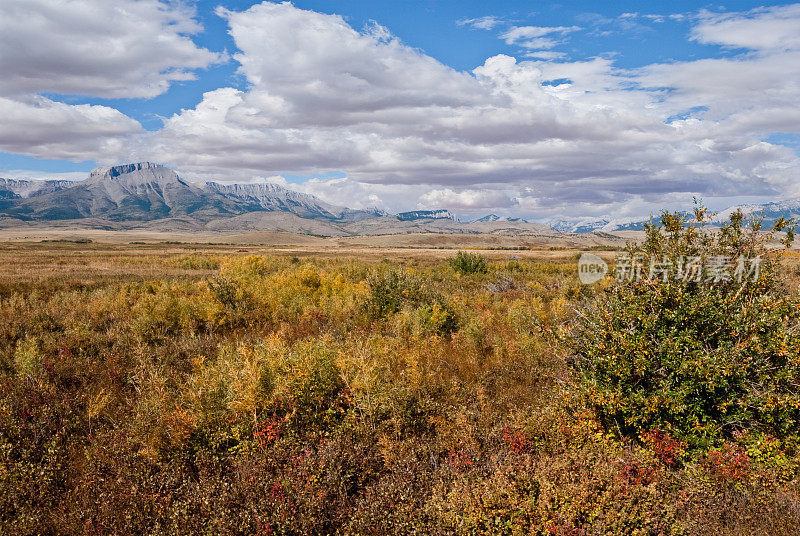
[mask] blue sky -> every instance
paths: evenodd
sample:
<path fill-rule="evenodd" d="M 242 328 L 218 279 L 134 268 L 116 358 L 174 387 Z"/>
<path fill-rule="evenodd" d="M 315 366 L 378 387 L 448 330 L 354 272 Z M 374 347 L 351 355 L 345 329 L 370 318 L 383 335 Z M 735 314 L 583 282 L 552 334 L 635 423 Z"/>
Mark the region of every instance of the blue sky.
<path fill-rule="evenodd" d="M 291 6 L 255 6 L 249 1 L 184 2 L 183 7 L 152 0 L 141 1 L 132 16 L 147 21 L 147 34 L 131 21 L 130 34 L 110 36 L 129 48 L 147 47 L 158 35 L 169 36 L 164 48 L 116 57 L 68 57 L 87 72 L 86 83 L 64 81 L 58 70 L 32 78 L 23 61 L 10 58 L 13 49 L 28 53 L 28 66 L 47 65 L 47 44 L 24 41 L 49 27 L 27 27 L 26 10 L 52 12 L 50 0 L 9 0 L 0 7 L 0 20 L 23 28 L 0 40 L 0 65 L 11 81 L 0 92 L 17 123 L 5 125 L 7 141 L 0 138 L 0 176 L 78 176 L 98 165 L 134 158 L 158 159 L 195 179 L 286 181 L 334 202 L 381 205 L 389 209 L 450 208 L 468 214 L 490 211 L 544 217 L 568 213 L 575 217 L 612 211 L 632 215 L 660 204 L 681 204 L 694 193 L 720 203 L 800 195 L 789 178 L 797 169 L 798 128 L 780 108 L 790 102 L 800 23 L 798 4 L 775 2 L 657 2 L 297 1 Z M 131 12 L 129 0 L 80 0 L 77 7 L 107 18 Z M 119 67 L 130 61 L 130 90 L 99 73 L 97 86 L 87 80 L 114 61 Z M 378 66 L 375 75 L 357 68 L 364 97 L 335 89 L 358 65 Z M 763 77 L 774 94 L 757 107 L 747 77 Z M 609 165 L 595 165 L 592 140 L 609 144 Z M 92 49 L 85 29 L 75 29 L 76 55 Z M 25 113 L 34 113 L 44 141 L 27 132 Z M 68 127 L 77 117 L 88 122 L 77 137 Z M 396 101 L 385 105 L 397 80 L 404 86 Z M 421 113 L 414 127 L 403 124 L 403 113 Z M 549 144 L 565 154 L 557 160 L 544 150 Z M 227 156 L 212 154 L 232 140 Z M 48 127 L 48 114 L 65 116 Z M 786 82 L 772 82 L 783 68 Z M 227 109 L 223 119 L 208 110 Z M 264 104 L 266 97 L 278 99 L 280 105 Z M 669 161 L 652 155 L 667 150 Z M 705 85 L 696 82 L 707 73 L 711 77 Z M 453 144 L 438 148 L 438 137 Z M 154 23 L 151 9 L 165 20 Z M 305 90 L 316 82 L 324 91 Z M 241 117 L 258 117 L 258 125 Z"/>
<path fill-rule="evenodd" d="M 341 15 L 357 30 L 374 21 L 385 26 L 406 43 L 458 70 L 469 71 L 482 64 L 486 58 L 499 53 L 515 55 L 520 52 L 520 46 L 508 45 L 493 32 L 475 28 L 458 22 L 492 15 L 508 23 L 497 23 L 497 31 L 508 25 L 565 26 L 578 25 L 588 30 L 571 36 L 569 41 L 555 48 L 576 61 L 602 55 L 613 57 L 617 66 L 634 68 L 656 62 L 717 57 L 733 54 L 738 50 L 703 44 L 687 39 L 690 29 L 690 21 L 668 19 L 669 15 L 695 12 L 702 9 L 714 11 L 742 11 L 761 6 L 762 2 L 743 1 L 721 4 L 694 2 L 614 1 L 540 2 L 500 1 L 489 3 L 482 1 L 414 1 L 338 0 L 334 1 L 295 1 L 293 5 L 305 9 Z M 65 102 L 109 105 L 138 120 L 149 130 L 157 130 L 162 124 L 160 117 L 167 117 L 183 108 L 194 107 L 202 98 L 203 92 L 225 86 L 244 88 L 247 80 L 236 74 L 238 66 L 234 60 L 197 72 L 197 80 L 172 85 L 168 92 L 150 99 L 101 99 L 82 96 L 52 94 Z M 234 52 L 236 48 L 224 20 L 214 13 L 219 5 L 234 10 L 244 10 L 257 2 L 246 1 L 201 1 L 196 3 L 197 17 L 205 28 L 193 38 L 198 45 L 211 50 Z M 626 12 L 664 15 L 665 21 L 657 24 L 637 18 L 619 20 Z M 0 165 L 8 169 L 10 161 L 4 155 Z M 43 169 L 49 171 L 58 170 L 45 163 Z"/>

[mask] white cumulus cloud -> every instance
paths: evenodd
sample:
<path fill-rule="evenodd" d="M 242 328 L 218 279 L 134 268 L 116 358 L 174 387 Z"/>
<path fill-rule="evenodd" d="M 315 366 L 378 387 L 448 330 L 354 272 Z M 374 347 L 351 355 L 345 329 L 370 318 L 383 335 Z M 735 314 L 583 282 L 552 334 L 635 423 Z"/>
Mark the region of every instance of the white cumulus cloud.
<path fill-rule="evenodd" d="M 800 35 L 800 25 L 782 22 L 795 16 L 796 7 L 766 8 L 747 12 L 693 15 L 692 39 L 736 50 L 714 58 L 654 64 L 635 69 L 620 69 L 610 56 L 570 62 L 548 50 L 523 50 L 521 59 L 501 54 L 490 57 L 470 72 L 457 71 L 408 45 L 376 23 L 356 31 L 343 17 L 297 8 L 291 4 L 263 2 L 241 12 L 218 7 L 217 13 L 226 20 L 236 47 L 234 55 L 246 88 L 221 87 L 207 92 L 196 106 L 173 114 L 158 132 L 141 132 L 138 124 L 109 108 L 87 107 L 74 110 L 67 104 L 17 97 L 7 108 L 19 108 L 16 125 L 35 120 L 41 108 L 52 108 L 56 127 L 50 132 L 43 126 L 26 138 L 0 137 L 3 148 L 27 154 L 101 155 L 165 162 L 196 178 L 235 181 L 293 173 L 317 177 L 339 170 L 348 176 L 342 179 L 313 179 L 297 187 L 336 203 L 357 207 L 376 206 L 390 210 L 449 207 L 463 211 L 515 211 L 519 216 L 544 218 L 556 214 L 625 213 L 698 195 L 709 198 L 796 196 L 799 158 L 792 149 L 762 141 L 772 132 L 799 133 L 800 53 L 793 44 Z M 538 39 L 559 39 L 578 30 L 575 26 L 517 26 L 502 35 L 511 45 L 545 47 Z M 87 125 L 85 134 L 66 141 L 63 136 L 71 114 L 73 121 Z M 176 33 L 182 39 L 191 31 L 191 18 L 181 19 L 187 28 Z M 787 46 L 761 34 L 771 28 Z M 108 129 L 93 139 L 91 128 Z"/>
<path fill-rule="evenodd" d="M 223 59 L 223 55 L 196 46 L 190 37 L 201 30 L 188 3 L 154 0 L 4 0 L 0 4 L 0 150 L 38 157 L 78 160 L 94 159 L 111 162 L 125 154 L 131 137 L 142 132 L 141 124 L 110 106 L 74 105 L 46 98 L 40 94 L 69 94 L 108 98 L 150 98 L 166 92 L 172 83 L 194 79 L 195 72 Z"/>
<path fill-rule="evenodd" d="M 299 173 L 312 175 L 332 170 L 343 170 L 349 178 L 310 182 L 308 188 L 330 201 L 353 205 L 397 204 L 403 198 L 406 207 L 450 206 L 464 210 L 507 207 L 511 199 L 526 217 L 573 211 L 578 207 L 647 206 L 671 196 L 776 196 L 790 192 L 799 158 L 789 149 L 760 141 L 764 132 L 796 130 L 798 87 L 785 72 L 794 72 L 792 51 L 652 65 L 635 70 L 618 69 L 609 57 L 580 61 L 519 60 L 505 55 L 492 56 L 471 73 L 458 72 L 398 40 L 383 29 L 358 32 L 339 16 L 298 9 L 290 4 L 262 3 L 242 12 L 218 10 L 228 20 L 238 51 L 234 56 L 249 84 L 246 90 L 223 88 L 207 93 L 198 106 L 169 118 L 163 130 L 145 138 L 139 153 L 197 173 L 237 180 L 259 174 Z M 575 27 L 517 27 L 506 38 L 515 43 L 575 31 Z M 744 17 L 760 25 L 759 13 Z"/>
<path fill-rule="evenodd" d="M 0 97 L 0 150 L 43 158 L 57 158 L 79 160 L 89 160 L 101 155 L 116 155 L 120 153 L 128 137 L 142 131 L 140 124 L 113 108 L 95 105 L 70 105 L 37 96 L 18 100 Z"/>
<path fill-rule="evenodd" d="M 220 55 L 196 46 L 190 36 L 202 29 L 192 16 L 194 12 L 183 3 L 168 3 L 157 0 L 2 0 L 0 7 L 0 93 L 9 94 L 50 92 L 114 98 L 123 97 L 151 97 L 164 93 L 172 82 L 194 79 L 196 71 L 222 59 Z"/>
<path fill-rule="evenodd" d="M 693 28 L 692 38 L 702 43 L 719 45 L 735 48 L 745 48 L 762 52 L 800 50 L 800 3 L 782 6 L 764 7 L 741 13 L 716 13 L 703 10 L 699 16 L 700 22 Z"/>

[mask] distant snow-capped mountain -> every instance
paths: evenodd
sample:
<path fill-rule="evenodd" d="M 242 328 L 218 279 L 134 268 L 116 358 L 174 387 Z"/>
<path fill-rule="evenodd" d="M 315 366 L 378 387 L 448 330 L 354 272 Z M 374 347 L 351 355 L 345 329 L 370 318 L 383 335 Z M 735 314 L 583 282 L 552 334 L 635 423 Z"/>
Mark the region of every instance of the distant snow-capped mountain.
<path fill-rule="evenodd" d="M 576 233 L 590 232 L 601 229 L 601 228 L 609 223 L 608 220 L 603 219 L 585 218 L 579 219 L 549 219 L 544 222 L 549 225 L 554 229 L 561 232 Z"/>
<path fill-rule="evenodd" d="M 721 225 L 728 221 L 733 213 L 737 210 L 741 210 L 747 221 L 761 218 L 763 229 L 771 228 L 778 219 L 796 220 L 800 221 L 800 197 L 786 200 L 761 204 L 735 205 L 712 215 L 711 225 Z M 633 218 L 610 219 L 594 218 L 575 218 L 573 219 L 555 219 L 544 222 L 557 231 L 572 233 L 607 232 L 637 230 L 643 230 L 645 225 L 651 219 Z M 659 216 L 653 216 L 653 221 L 659 221 Z M 687 212 L 686 217 L 691 219 L 691 215 Z"/>
<path fill-rule="evenodd" d="M 641 220 L 637 218 L 623 218 L 611 220 L 600 218 L 574 218 L 570 219 L 552 219 L 545 222 L 555 230 L 568 233 L 578 233 L 607 232 L 629 230 L 642 230 L 644 226 L 649 220 Z"/>
<path fill-rule="evenodd" d="M 714 223 L 721 224 L 729 220 L 730 216 L 738 209 L 749 219 L 762 219 L 762 228 L 771 228 L 778 219 L 783 218 L 790 220 L 800 220 L 800 198 L 794 198 L 786 200 L 766 203 L 759 205 L 755 204 L 741 205 L 730 207 L 714 215 L 712 220 Z"/>
<path fill-rule="evenodd" d="M 502 217 L 495 214 L 489 214 L 473 221 L 473 223 L 505 222 L 525 223 L 529 223 L 529 221 L 522 218 L 510 217 L 504 216 Z"/>
<path fill-rule="evenodd" d="M 75 184 L 74 182 L 62 180 L 36 180 L 0 178 L 0 199 L 23 199 L 29 197 L 63 189 Z"/>

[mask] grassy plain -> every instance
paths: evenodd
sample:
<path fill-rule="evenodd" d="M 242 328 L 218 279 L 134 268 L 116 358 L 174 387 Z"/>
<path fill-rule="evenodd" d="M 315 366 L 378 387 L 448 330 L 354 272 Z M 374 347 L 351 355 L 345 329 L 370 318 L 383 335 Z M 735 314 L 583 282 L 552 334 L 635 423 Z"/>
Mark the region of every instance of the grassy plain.
<path fill-rule="evenodd" d="M 579 378 L 570 365 L 569 333 L 578 316 L 608 288 L 582 286 L 576 278 L 576 249 L 542 244 L 536 249 L 483 249 L 486 266 L 468 274 L 453 268 L 451 243 L 425 247 L 396 247 L 370 239 L 330 241 L 277 235 L 265 245 L 154 242 L 128 236 L 113 243 L 15 240 L 0 244 L 0 534 L 21 534 L 797 534 L 800 530 L 799 456 L 793 443 L 763 437 L 758 444 L 729 438 L 699 453 L 657 429 L 633 438 L 603 424 L 580 395 Z M 785 254 L 785 285 L 796 288 L 799 274 L 796 254 Z M 595 251 L 610 260 L 615 251 Z"/>

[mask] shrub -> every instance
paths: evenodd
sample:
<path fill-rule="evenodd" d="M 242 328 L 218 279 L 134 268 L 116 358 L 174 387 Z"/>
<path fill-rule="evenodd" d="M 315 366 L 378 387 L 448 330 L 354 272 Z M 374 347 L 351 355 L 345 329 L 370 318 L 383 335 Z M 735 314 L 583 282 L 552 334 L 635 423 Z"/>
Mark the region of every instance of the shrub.
<path fill-rule="evenodd" d="M 800 345 L 794 334 L 800 324 L 800 303 L 783 290 L 777 276 L 777 252 L 766 247 L 774 233 L 760 234 L 758 221 L 745 230 L 741 213 L 737 213 L 716 233 L 705 232 L 701 226 L 709 217 L 700 205 L 693 220 L 687 224 L 679 214 L 664 213 L 660 225 L 648 225 L 646 241 L 640 246 L 630 246 L 628 252 L 631 259 L 638 255 L 656 259 L 664 265 L 679 266 L 682 259 L 692 256 L 706 260 L 762 256 L 761 271 L 757 278 L 724 277 L 706 266 L 698 276 L 681 279 L 662 277 L 622 280 L 583 312 L 575 330 L 570 334 L 573 356 L 572 363 L 582 379 L 583 394 L 609 429 L 637 438 L 652 430 L 662 430 L 688 442 L 692 448 L 708 448 L 740 430 L 757 429 L 781 438 L 800 433 L 800 398 L 796 386 L 800 380 Z M 780 230 L 785 222 L 778 222 L 775 230 Z"/>
<path fill-rule="evenodd" d="M 345 401 L 342 397 L 344 384 L 332 350 L 325 346 L 330 342 L 325 339 L 313 343 L 300 343 L 291 347 L 278 337 L 271 336 L 255 346 L 240 345 L 222 347 L 216 359 L 209 360 L 202 357 L 195 359 L 195 370 L 189 381 L 184 396 L 201 428 L 199 436 L 207 446 L 232 448 L 246 440 L 262 437 L 270 428 L 274 433 L 279 422 L 284 422 L 294 432 L 302 436 L 316 434 L 336 425 L 342 414 Z"/>
<path fill-rule="evenodd" d="M 460 250 L 455 256 L 449 260 L 450 265 L 455 272 L 463 274 L 484 274 L 488 272 L 488 264 L 486 258 L 479 254 L 466 253 Z"/>
<path fill-rule="evenodd" d="M 375 271 L 369 274 L 367 280 L 370 290 L 370 296 L 366 307 L 369 314 L 376 318 L 384 318 L 391 314 L 398 312 L 404 304 L 417 304 L 423 299 L 422 284 L 415 276 L 404 269 L 387 269 Z"/>
<path fill-rule="evenodd" d="M 14 367 L 17 374 L 21 377 L 26 377 L 35 373 L 39 366 L 41 359 L 38 342 L 35 338 L 27 338 L 17 342 L 16 348 L 14 354 Z"/>
<path fill-rule="evenodd" d="M 215 270 L 219 269 L 220 261 L 219 263 L 219 258 L 204 256 L 186 255 L 172 260 L 172 265 L 189 270 Z"/>
<path fill-rule="evenodd" d="M 751 433 L 719 432 L 719 440 L 704 452 L 697 452 L 667 419 L 637 423 L 642 443 L 619 438 L 613 417 L 600 422 L 579 396 L 602 407 L 588 382 L 575 389 L 561 346 L 551 347 L 543 333 L 566 328 L 589 299 L 609 301 L 585 312 L 595 323 L 582 326 L 596 340 L 612 348 L 592 327 L 606 322 L 617 339 L 630 339 L 633 346 L 664 339 L 663 322 L 646 306 L 656 293 L 643 284 L 635 312 L 618 305 L 620 320 L 591 316 L 592 310 L 617 314 L 612 301 L 634 289 L 598 285 L 584 298 L 565 279 L 576 273 L 566 254 L 524 262 L 513 270 L 518 289 L 487 293 L 485 284 L 511 271 L 504 263 L 492 263 L 493 276 L 463 277 L 435 260 L 417 257 L 414 271 L 352 259 L 219 255 L 219 274 L 192 273 L 166 256 L 93 255 L 85 272 L 69 266 L 71 275 L 36 274 L 34 281 L 0 271 L 0 534 L 800 534 L 800 437 L 790 438 L 792 363 L 796 362 L 791 299 L 779 307 L 774 304 L 784 290 L 776 282 L 739 287 L 716 284 L 727 303 L 702 294 L 703 288 L 677 293 L 671 299 L 690 294 L 699 310 L 682 309 L 687 341 L 666 338 L 692 358 L 695 339 L 704 338 L 718 365 L 736 371 L 738 361 L 726 361 L 733 354 L 748 362 L 747 382 L 728 379 L 731 400 L 757 413 L 750 422 Z M 742 304 L 760 298 L 762 312 L 745 307 L 758 326 L 736 319 Z M 774 379 L 765 379 L 759 359 L 771 360 Z M 0 259 L 14 258 L 16 248 L 0 248 Z M 215 247 L 191 257 L 217 259 Z M 596 381 L 611 397 L 613 381 Z M 645 397 L 636 384 L 623 392 Z M 665 367 L 676 385 L 685 380 Z M 635 332 L 641 326 L 651 330 L 640 337 Z M 106 274 L 109 265 L 124 271 Z"/>
<path fill-rule="evenodd" d="M 284 323 L 300 334 L 318 330 L 331 323 L 341 323 L 352 318 L 365 296 L 367 285 L 336 271 L 323 268 L 311 262 L 305 262 L 300 264 L 262 257 L 250 256 L 240 259 L 224 259 L 220 265 L 220 272 L 207 283 L 216 302 L 225 307 L 219 323 L 237 327 L 248 327 Z"/>
<path fill-rule="evenodd" d="M 416 309 L 413 315 L 417 329 L 421 333 L 434 333 L 440 335 L 448 335 L 458 329 L 458 318 L 456 314 L 449 305 L 442 300 L 437 300 L 430 304 L 427 303 Z"/>
<path fill-rule="evenodd" d="M 209 288 L 215 298 L 224 306 L 231 317 L 238 315 L 246 315 L 253 307 L 253 299 L 246 290 L 237 285 L 233 279 L 223 276 L 219 276 L 208 281 Z"/>

